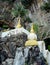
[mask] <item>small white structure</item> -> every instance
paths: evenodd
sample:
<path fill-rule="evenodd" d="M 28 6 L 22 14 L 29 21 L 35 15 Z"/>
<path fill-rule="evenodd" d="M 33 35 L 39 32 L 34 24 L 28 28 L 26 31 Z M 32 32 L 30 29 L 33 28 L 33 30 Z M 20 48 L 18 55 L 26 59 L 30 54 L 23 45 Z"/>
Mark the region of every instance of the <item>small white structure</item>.
<path fill-rule="evenodd" d="M 29 34 L 29 32 L 21 26 L 20 22 L 20 18 L 18 22 L 18 23 L 15 29 L 9 31 L 3 32 L 2 31 L 1 37 L 3 38 L 7 36 L 16 35 L 18 33 L 22 33 L 22 32 L 27 34 L 28 36 Z"/>

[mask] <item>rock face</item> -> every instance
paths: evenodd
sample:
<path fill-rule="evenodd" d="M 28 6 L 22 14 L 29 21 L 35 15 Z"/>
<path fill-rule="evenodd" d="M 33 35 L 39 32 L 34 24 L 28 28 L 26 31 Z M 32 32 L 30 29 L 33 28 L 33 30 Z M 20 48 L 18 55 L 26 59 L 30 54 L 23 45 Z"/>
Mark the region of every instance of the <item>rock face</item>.
<path fill-rule="evenodd" d="M 26 64 L 30 65 L 32 64 L 35 65 L 33 64 L 40 65 L 47 65 L 42 53 L 41 54 L 40 50 L 38 46 L 34 46 L 34 47 L 29 49 L 28 54 L 28 55 L 27 59 Z"/>
<path fill-rule="evenodd" d="M 16 47 L 20 46 L 18 47 L 24 46 L 25 41 L 27 40 L 27 35 L 25 34 L 19 34 L 15 36 L 11 36 L 8 40 L 10 41 L 7 43 L 10 51 L 13 56 L 15 56 Z"/>
<path fill-rule="evenodd" d="M 8 58 L 8 55 L 5 50 L 4 51 L 2 45 L 0 45 L 0 64 Z"/>
<path fill-rule="evenodd" d="M 6 60 L 5 58 L 5 62 L 4 60 L 3 65 L 7 65 L 11 65 L 11 63 L 15 56 L 17 46 L 18 47 L 23 47 L 25 42 L 26 42 L 27 38 L 27 35 L 24 33 L 20 33 L 22 34 L 12 35 L 9 37 L 1 38 L 0 41 L 1 42 L 0 45 L 1 47 L 2 45 L 4 52 L 5 50 L 8 55 L 7 57 L 9 58 Z M 3 54 L 4 54 L 4 53 L 3 52 Z M 2 61 L 1 60 L 1 62 L 2 62 Z M 9 61 L 10 61 L 10 62 L 9 63 Z M 6 63 L 7 63 L 8 64 L 6 64 Z"/>
<path fill-rule="evenodd" d="M 25 65 L 25 59 L 22 51 L 22 47 L 18 48 L 17 48 L 15 57 L 13 65 Z"/>
<path fill-rule="evenodd" d="M 47 63 L 44 57 L 43 56 L 43 55 L 40 51 L 39 47 L 38 46 L 34 46 L 29 48 L 28 46 L 26 50 L 26 48 L 23 48 L 24 52 L 24 53 L 23 55 L 22 47 L 17 48 L 15 58 L 13 64 L 14 65 L 26 65 L 24 64 L 29 65 L 47 65 Z M 27 53 L 27 51 L 28 51 L 28 52 Z"/>
<path fill-rule="evenodd" d="M 25 42 L 27 39 L 27 35 L 24 33 L 21 34 L 13 35 L 8 38 L 8 41 L 11 42 L 15 42 L 17 46 L 18 45 L 23 46 Z"/>
<path fill-rule="evenodd" d="M 1 64 L 6 65 L 12 65 L 13 63 L 13 59 L 9 59 L 9 58 L 4 62 Z"/>

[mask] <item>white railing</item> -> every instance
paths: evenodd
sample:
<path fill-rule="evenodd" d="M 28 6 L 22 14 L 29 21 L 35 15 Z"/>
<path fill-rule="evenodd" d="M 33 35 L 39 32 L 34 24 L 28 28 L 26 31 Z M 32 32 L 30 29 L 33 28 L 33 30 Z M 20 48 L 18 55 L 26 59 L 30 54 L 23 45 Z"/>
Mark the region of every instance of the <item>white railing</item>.
<path fill-rule="evenodd" d="M 22 33 L 22 32 L 27 34 L 28 36 L 29 34 L 29 32 L 25 29 L 22 27 L 23 28 L 18 28 L 11 30 L 4 32 L 2 32 L 1 37 L 4 38 L 6 36 L 16 35 L 18 33 Z"/>

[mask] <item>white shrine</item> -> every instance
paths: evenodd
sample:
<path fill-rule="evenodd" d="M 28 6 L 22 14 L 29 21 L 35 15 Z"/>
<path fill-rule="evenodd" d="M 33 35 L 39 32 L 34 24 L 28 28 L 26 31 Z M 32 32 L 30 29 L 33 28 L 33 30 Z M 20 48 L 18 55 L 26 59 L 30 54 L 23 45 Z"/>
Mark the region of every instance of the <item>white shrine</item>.
<path fill-rule="evenodd" d="M 48 50 L 46 50 L 44 41 L 37 41 L 37 36 L 34 31 L 34 33 L 33 26 L 32 25 L 31 32 L 29 32 L 21 26 L 21 24 L 20 24 L 20 18 L 16 27 L 16 29 L 10 30 L 10 31 L 2 32 L 1 36 L 3 38 L 7 36 L 16 35 L 18 32 L 19 34 L 23 32 L 27 34 L 28 37 L 28 41 L 26 41 L 25 46 L 29 45 L 28 46 L 31 46 L 31 45 L 38 45 L 40 49 L 40 52 L 42 52 L 43 53 L 43 55 L 47 61 L 48 63 L 48 65 L 50 65 L 50 52 Z M 14 65 L 18 65 L 16 63 Z M 14 62 L 16 62 L 16 60 Z M 29 44 L 28 43 L 29 43 Z M 30 44 L 31 43 L 31 44 Z M 16 56 L 15 56 L 16 57 Z M 16 59 L 16 58 L 15 58 Z"/>

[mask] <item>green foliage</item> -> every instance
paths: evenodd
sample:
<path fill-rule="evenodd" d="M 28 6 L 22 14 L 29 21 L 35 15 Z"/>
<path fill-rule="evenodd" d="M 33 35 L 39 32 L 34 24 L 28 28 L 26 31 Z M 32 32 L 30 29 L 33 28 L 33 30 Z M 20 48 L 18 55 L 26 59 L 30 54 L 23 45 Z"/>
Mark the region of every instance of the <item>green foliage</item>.
<path fill-rule="evenodd" d="M 33 24 L 33 28 L 36 33 L 38 32 L 38 25 L 37 24 Z"/>
<path fill-rule="evenodd" d="M 39 26 L 37 24 L 33 24 L 33 28 L 36 34 L 37 33 L 38 33 Z M 29 28 L 28 30 L 30 33 L 31 28 Z"/>
<path fill-rule="evenodd" d="M 25 63 L 25 65 L 29 65 L 27 64 Z"/>
<path fill-rule="evenodd" d="M 31 19 L 29 18 L 31 17 L 26 17 L 25 23 L 26 22 L 32 23 Z"/>
<path fill-rule="evenodd" d="M 18 3 L 19 4 L 15 4 L 15 6 L 12 10 L 12 15 L 15 17 L 21 16 L 20 17 L 26 16 L 27 11 L 22 5 Z"/>
<path fill-rule="evenodd" d="M 41 9 L 46 11 L 49 12 L 50 10 L 50 3 L 45 3 L 45 4 L 41 6 Z"/>
<path fill-rule="evenodd" d="M 48 49 L 50 52 L 50 45 L 48 45 Z"/>
<path fill-rule="evenodd" d="M 44 32 L 42 36 L 43 39 L 46 35 L 46 32 Z"/>
<path fill-rule="evenodd" d="M 21 3 L 25 6 L 23 7 L 28 8 L 32 5 L 33 1 L 34 0 L 21 0 Z"/>
<path fill-rule="evenodd" d="M 1 28 L 7 29 L 8 27 L 8 25 L 3 25 L 3 27 Z"/>

